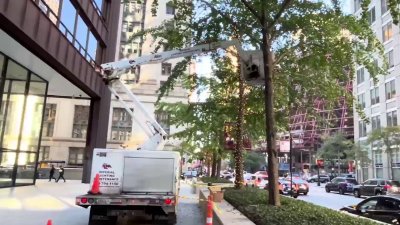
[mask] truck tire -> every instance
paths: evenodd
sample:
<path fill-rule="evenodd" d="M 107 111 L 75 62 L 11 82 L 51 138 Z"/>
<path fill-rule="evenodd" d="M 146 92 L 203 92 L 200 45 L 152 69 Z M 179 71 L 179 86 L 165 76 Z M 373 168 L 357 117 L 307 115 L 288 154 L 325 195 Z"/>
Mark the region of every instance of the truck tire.
<path fill-rule="evenodd" d="M 115 216 L 107 216 L 107 209 L 106 207 L 98 206 L 91 206 L 88 225 L 114 225 L 117 223 L 117 219 L 119 219 Z"/>
<path fill-rule="evenodd" d="M 168 223 L 167 221 L 168 225 L 175 225 L 177 222 L 177 217 L 175 213 L 168 213 L 168 219 L 167 217 Z"/>

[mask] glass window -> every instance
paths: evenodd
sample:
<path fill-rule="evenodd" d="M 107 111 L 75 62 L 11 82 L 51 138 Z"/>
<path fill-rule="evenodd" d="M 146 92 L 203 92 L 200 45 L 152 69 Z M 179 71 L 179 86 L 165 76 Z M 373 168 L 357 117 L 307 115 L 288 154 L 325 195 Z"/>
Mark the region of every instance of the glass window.
<path fill-rule="evenodd" d="M 387 113 L 387 125 L 388 127 L 397 126 L 397 110 L 390 112 Z"/>
<path fill-rule="evenodd" d="M 97 40 L 91 32 L 89 30 L 89 35 L 87 51 L 88 55 L 93 59 L 91 60 L 95 60 L 96 58 L 96 53 L 98 41 Z"/>
<path fill-rule="evenodd" d="M 0 53 L 0 75 L 3 69 L 4 59 L 4 55 Z"/>
<path fill-rule="evenodd" d="M 172 66 L 171 63 L 162 63 L 162 75 L 170 75 L 171 73 Z"/>
<path fill-rule="evenodd" d="M 376 208 L 377 202 L 379 200 L 375 199 L 372 199 L 368 200 L 361 204 L 359 207 L 360 210 L 374 210 Z"/>
<path fill-rule="evenodd" d="M 359 84 L 363 83 L 365 79 L 364 76 L 364 68 L 361 68 L 357 70 L 357 84 Z"/>
<path fill-rule="evenodd" d="M 372 130 L 380 129 L 381 125 L 380 120 L 380 116 L 378 115 L 379 116 L 375 116 L 371 117 Z"/>
<path fill-rule="evenodd" d="M 74 138 L 86 138 L 87 128 L 88 124 L 89 112 L 90 107 L 89 106 L 75 105 L 74 120 L 72 136 Z"/>
<path fill-rule="evenodd" d="M 101 12 L 102 8 L 103 0 L 92 0 L 95 4 L 96 8 Z"/>
<path fill-rule="evenodd" d="M 82 48 L 86 49 L 86 45 L 88 32 L 88 28 L 87 26 L 80 16 L 78 16 L 77 27 L 75 36 L 77 41 L 78 41 Z M 80 51 L 79 46 L 76 46 L 78 49 Z"/>
<path fill-rule="evenodd" d="M 39 160 L 46 160 L 50 159 L 50 146 L 42 146 L 40 147 L 39 156 Z"/>
<path fill-rule="evenodd" d="M 386 83 L 385 84 L 386 100 L 394 98 L 396 94 L 395 84 L 395 80 L 392 80 Z"/>
<path fill-rule="evenodd" d="M 378 181 L 376 180 L 371 180 L 370 183 L 370 185 L 377 185 L 378 183 Z"/>
<path fill-rule="evenodd" d="M 69 31 L 69 32 L 73 33 L 75 25 L 76 11 L 76 10 L 70 1 L 71 0 L 63 0 L 62 3 L 61 17 L 61 21 Z"/>
<path fill-rule="evenodd" d="M 364 109 L 366 107 L 365 100 L 365 93 L 361 93 L 363 94 L 359 94 L 358 97 L 358 103 L 361 109 Z"/>
<path fill-rule="evenodd" d="M 383 42 L 385 42 L 391 39 L 393 35 L 392 26 L 392 22 L 389 22 L 382 27 Z"/>
<path fill-rule="evenodd" d="M 155 114 L 156 120 L 161 126 L 165 131 L 168 134 L 170 134 L 170 115 L 166 112 L 156 112 Z"/>
<path fill-rule="evenodd" d="M 390 50 L 390 51 L 386 53 L 386 57 L 388 61 L 388 68 L 390 68 L 394 67 L 394 61 L 393 50 Z"/>
<path fill-rule="evenodd" d="M 376 207 L 377 210 L 399 210 L 399 205 L 398 201 L 396 201 L 392 199 L 380 198 L 382 199 L 379 199 L 377 204 Z"/>
<path fill-rule="evenodd" d="M 42 136 L 45 137 L 51 137 L 53 136 L 55 120 L 57 108 L 57 104 L 46 104 L 45 110 L 45 114 L 43 120 Z"/>
<path fill-rule="evenodd" d="M 372 7 L 368 12 L 369 25 L 370 24 L 371 24 L 375 22 L 376 18 L 375 11 L 375 7 Z"/>
<path fill-rule="evenodd" d="M 172 3 L 170 2 L 169 1 L 166 5 L 166 14 L 170 15 L 174 15 L 175 13 L 175 9 Z"/>
<path fill-rule="evenodd" d="M 15 163 L 16 155 L 16 153 L 14 152 L 0 152 L 0 187 L 7 187 L 12 185 L 12 177 L 13 167 Z"/>
<path fill-rule="evenodd" d="M 111 131 L 111 140 L 123 141 L 128 140 L 130 139 L 132 130 L 132 119 L 130 115 L 126 110 L 125 108 L 113 108 L 112 124 Z"/>
<path fill-rule="evenodd" d="M 359 121 L 359 137 L 365 137 L 367 134 L 366 123 L 363 121 Z"/>
<path fill-rule="evenodd" d="M 371 101 L 371 105 L 374 105 L 379 103 L 380 102 L 379 95 L 379 87 L 376 87 L 370 90 Z"/>
<path fill-rule="evenodd" d="M 356 12 L 360 9 L 361 5 L 361 0 L 354 0 L 354 12 Z"/>
<path fill-rule="evenodd" d="M 26 81 L 28 77 L 28 71 L 24 68 L 13 61 L 9 59 L 8 63 L 6 75 L 6 78 L 9 79 L 15 80 Z M 26 87 L 22 88 L 25 89 L 25 88 Z M 23 83 L 25 83 L 24 81 Z"/>
<path fill-rule="evenodd" d="M 381 13 L 382 15 L 388 11 L 388 9 L 387 0 L 381 0 Z"/>
<path fill-rule="evenodd" d="M 68 164 L 71 165 L 83 165 L 84 148 L 78 147 L 69 147 L 69 151 Z"/>

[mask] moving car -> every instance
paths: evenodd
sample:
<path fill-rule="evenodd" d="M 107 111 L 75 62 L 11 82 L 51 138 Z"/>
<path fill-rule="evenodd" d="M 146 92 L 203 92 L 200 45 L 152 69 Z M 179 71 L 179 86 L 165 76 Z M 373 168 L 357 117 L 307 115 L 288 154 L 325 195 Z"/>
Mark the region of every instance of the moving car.
<path fill-rule="evenodd" d="M 361 202 L 357 205 L 347 206 L 339 210 L 344 211 L 360 216 L 365 217 L 387 223 L 392 224 L 399 224 L 400 220 L 400 196 L 374 196 L 376 197 L 371 197 Z"/>
<path fill-rule="evenodd" d="M 221 173 L 220 176 L 222 178 L 226 179 L 230 179 L 234 177 L 233 173 L 228 171 L 225 171 Z"/>
<path fill-rule="evenodd" d="M 354 186 L 354 188 L 353 192 L 355 197 L 367 196 L 382 195 L 386 195 L 388 192 L 392 194 L 395 193 L 399 193 L 399 191 L 400 183 L 397 181 L 381 179 L 370 179 L 366 181 L 359 185 Z"/>
<path fill-rule="evenodd" d="M 340 193 L 341 194 L 349 193 L 353 193 L 353 189 L 355 185 L 358 185 L 358 183 L 354 178 L 336 177 L 330 182 L 326 184 L 325 189 L 328 193 L 332 191 L 335 191 Z"/>
<path fill-rule="evenodd" d="M 290 180 L 283 179 L 279 179 L 278 181 L 279 193 L 283 195 L 289 195 L 291 194 L 290 181 Z M 298 188 L 299 186 L 293 183 L 292 186 L 292 187 L 294 191 L 293 197 L 297 198 L 299 194 Z M 268 190 L 268 181 L 264 187 L 265 190 Z"/>
<path fill-rule="evenodd" d="M 321 183 L 325 183 L 330 181 L 330 177 L 327 175 L 319 175 L 319 179 Z M 307 182 L 313 183 L 314 182 L 318 182 L 318 175 L 314 175 L 307 179 Z"/>
<path fill-rule="evenodd" d="M 266 182 L 264 181 L 268 180 L 268 176 L 266 175 L 252 175 L 250 180 L 245 184 L 246 186 L 255 187 L 261 187 L 265 186 Z"/>

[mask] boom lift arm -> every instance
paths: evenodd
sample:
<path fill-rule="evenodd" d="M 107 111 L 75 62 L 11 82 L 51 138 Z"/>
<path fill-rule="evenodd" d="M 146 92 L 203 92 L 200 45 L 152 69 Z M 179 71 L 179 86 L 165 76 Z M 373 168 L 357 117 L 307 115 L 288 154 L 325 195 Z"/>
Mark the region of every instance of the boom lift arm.
<path fill-rule="evenodd" d="M 263 72 L 262 55 L 261 51 L 243 51 L 238 40 L 232 40 L 228 41 L 215 42 L 207 44 L 203 44 L 191 47 L 163 52 L 139 57 L 135 59 L 124 59 L 119 61 L 106 63 L 101 65 L 104 80 L 111 92 L 124 107 L 130 115 L 142 128 L 146 132 L 150 139 L 137 149 L 150 150 L 161 150 L 163 147 L 163 142 L 166 138 L 166 133 L 159 123 L 148 113 L 146 109 L 140 101 L 120 79 L 121 75 L 125 73 L 126 70 L 145 64 L 152 64 L 164 62 L 169 59 L 185 57 L 211 52 L 220 48 L 225 49 L 234 46 L 241 60 L 242 68 L 241 74 L 248 83 L 255 84 L 263 83 Z M 146 124 L 150 127 L 150 131 L 146 129 L 142 121 L 138 121 L 130 107 L 115 90 L 116 86 L 126 93 L 135 106 L 134 109 L 139 109 L 148 120 Z"/>

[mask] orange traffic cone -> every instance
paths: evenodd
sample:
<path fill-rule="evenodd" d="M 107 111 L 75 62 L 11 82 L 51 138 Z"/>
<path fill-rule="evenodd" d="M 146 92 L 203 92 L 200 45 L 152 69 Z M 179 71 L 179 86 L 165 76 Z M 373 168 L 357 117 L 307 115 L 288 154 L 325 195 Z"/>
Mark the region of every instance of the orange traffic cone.
<path fill-rule="evenodd" d="M 52 220 L 49 219 L 47 223 L 47 225 L 52 225 Z"/>
<path fill-rule="evenodd" d="M 208 197 L 207 212 L 206 225 L 212 225 L 213 223 L 213 204 L 212 195 L 211 195 Z"/>
<path fill-rule="evenodd" d="M 99 178 L 99 174 L 96 174 L 95 179 L 94 177 L 94 181 L 92 187 L 92 189 L 87 193 L 96 195 L 98 194 L 101 194 L 99 190 L 100 182 Z"/>

